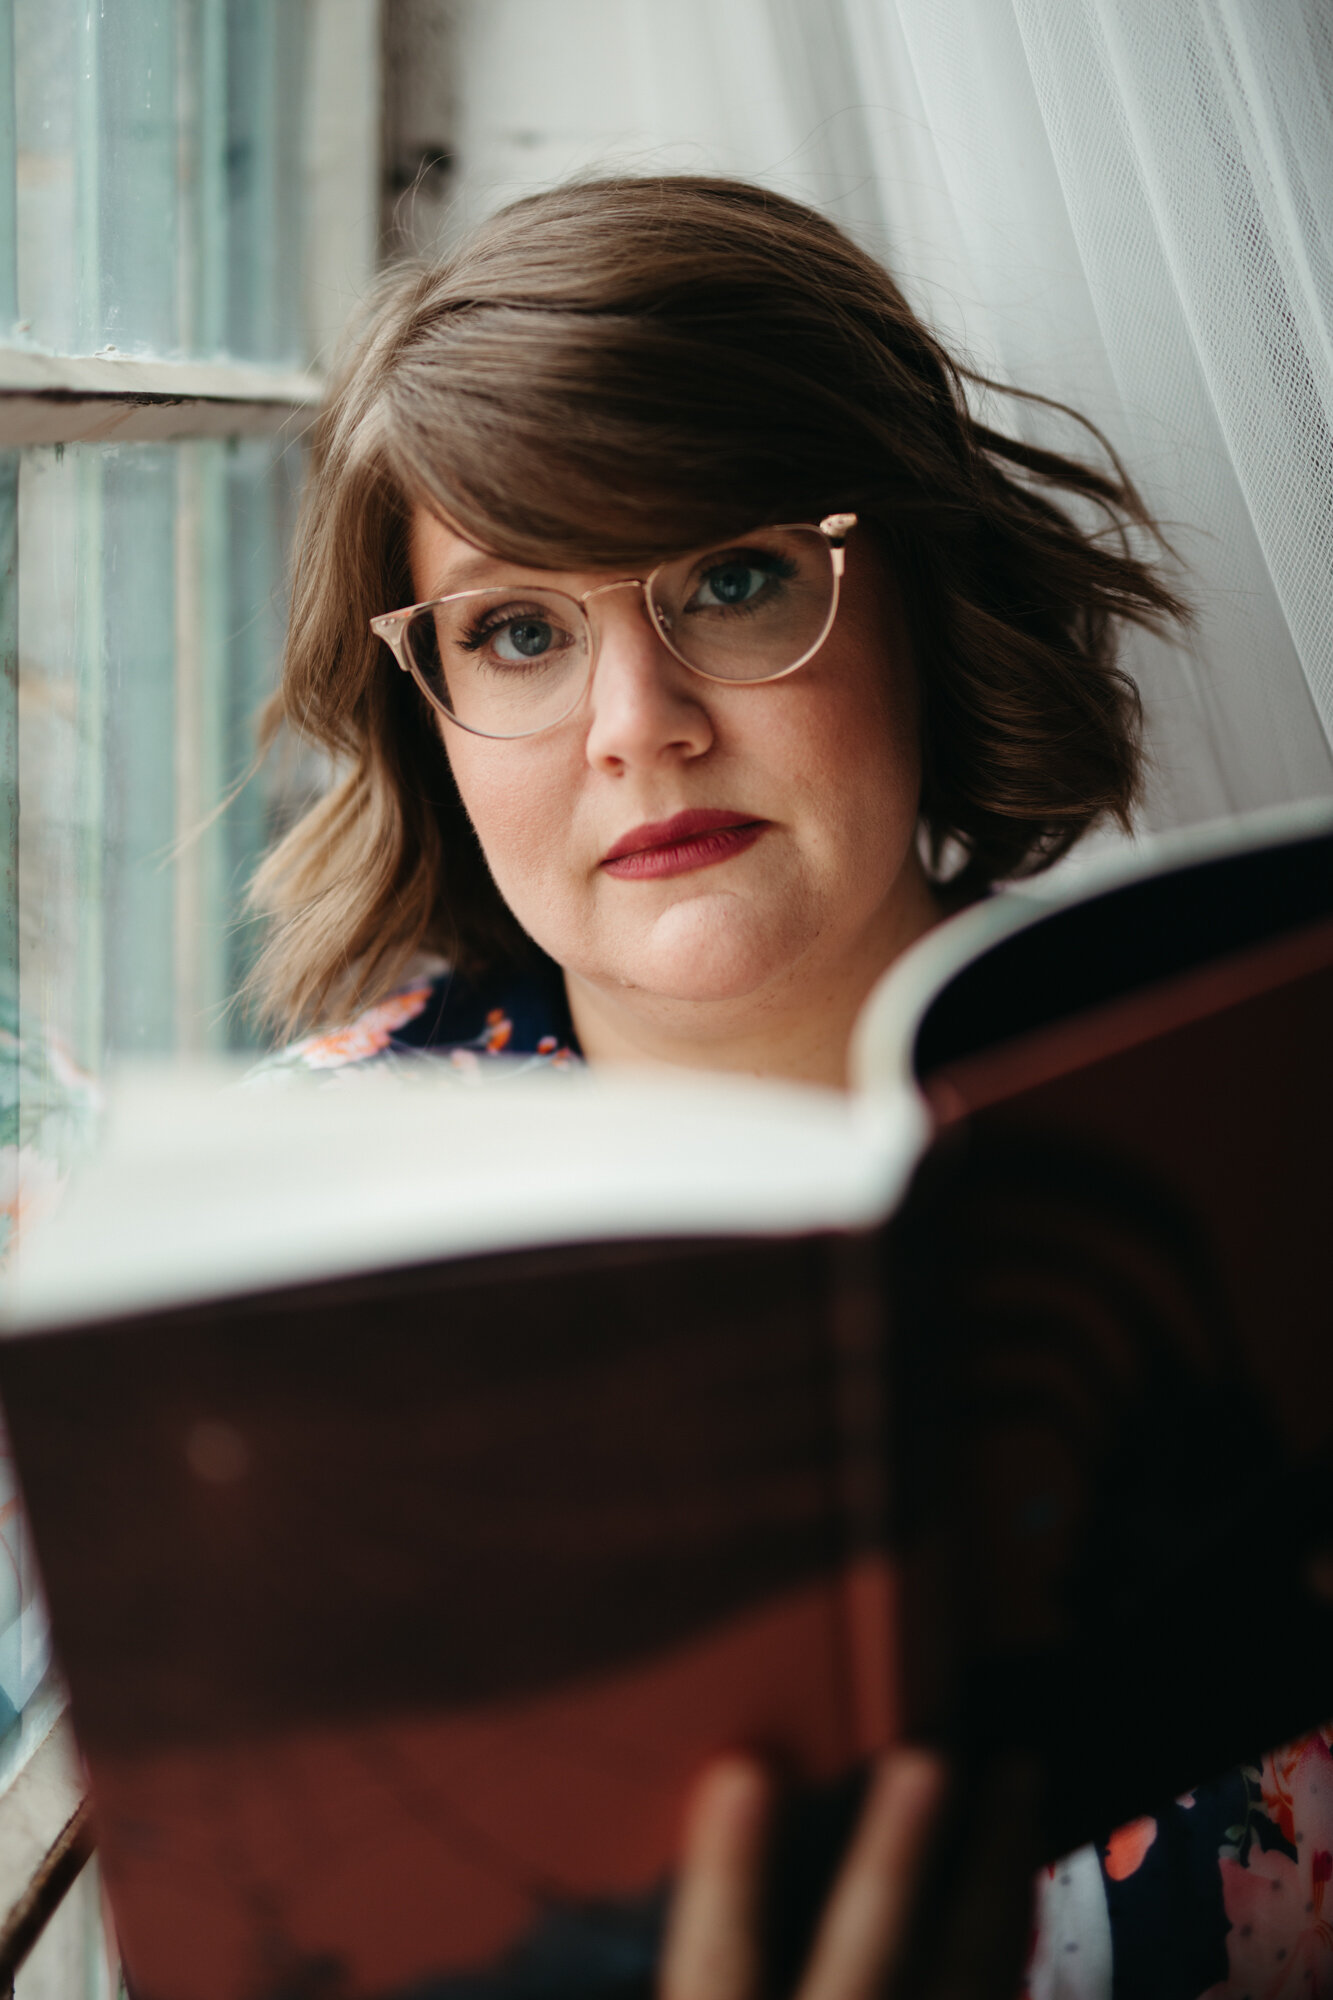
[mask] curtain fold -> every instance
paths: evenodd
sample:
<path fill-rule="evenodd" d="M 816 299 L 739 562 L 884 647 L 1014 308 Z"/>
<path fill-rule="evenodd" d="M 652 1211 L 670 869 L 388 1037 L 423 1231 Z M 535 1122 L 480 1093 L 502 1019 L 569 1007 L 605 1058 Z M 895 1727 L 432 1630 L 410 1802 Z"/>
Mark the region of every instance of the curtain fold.
<path fill-rule="evenodd" d="M 1291 118 L 1313 154 L 1333 138 L 1333 47 L 1323 38 L 1324 104 L 1312 92 L 1320 50 L 1293 7 L 1270 8 L 1251 0 L 1178 0 L 1152 8 L 1109 0 L 1015 0 L 1014 9 L 1122 410 L 1111 427 L 1188 556 L 1202 618 L 1189 680 L 1209 759 L 1239 806 L 1328 788 L 1333 630 L 1329 591 L 1333 489 L 1333 380 L 1327 364 L 1331 293 L 1304 282 L 1333 219 L 1333 170 L 1325 175 L 1318 201 L 1297 202 L 1282 130 Z M 1186 776 L 1192 748 L 1168 715 L 1157 716 L 1157 734 Z M 1153 693 L 1176 694 L 1149 664 Z"/>

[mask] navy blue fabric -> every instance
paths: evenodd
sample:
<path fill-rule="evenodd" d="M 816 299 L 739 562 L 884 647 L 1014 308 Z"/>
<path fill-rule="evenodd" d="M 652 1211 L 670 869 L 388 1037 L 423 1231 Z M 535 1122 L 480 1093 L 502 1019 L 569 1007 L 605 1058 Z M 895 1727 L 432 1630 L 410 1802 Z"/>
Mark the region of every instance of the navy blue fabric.
<path fill-rule="evenodd" d="M 529 966 L 477 982 L 458 972 L 448 970 L 432 981 L 432 996 L 423 1011 L 391 1034 L 390 1049 L 417 1051 L 472 1046 L 485 1035 L 488 1020 L 498 1012 L 513 1026 L 504 1050 L 507 1055 L 535 1054 L 551 1038 L 575 1055 L 580 1053 L 559 968 L 545 959 L 535 959 Z"/>

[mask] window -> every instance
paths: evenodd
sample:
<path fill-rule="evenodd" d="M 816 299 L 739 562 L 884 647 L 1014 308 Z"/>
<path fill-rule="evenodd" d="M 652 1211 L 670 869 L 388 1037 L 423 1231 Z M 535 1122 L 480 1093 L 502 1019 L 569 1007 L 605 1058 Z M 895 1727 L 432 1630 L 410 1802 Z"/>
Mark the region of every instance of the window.
<path fill-rule="evenodd" d="M 283 619 L 284 556 L 301 468 L 301 435 L 319 398 L 318 368 L 374 260 L 378 195 L 379 25 L 377 0 L 117 0 L 0 0 L 0 846 L 6 889 L 0 920 L 0 1234 L 47 1199 L 81 1144 L 108 1060 L 244 1048 L 250 1030 L 234 1002 L 253 954 L 242 894 L 255 857 L 291 803 L 291 779 L 247 778 L 255 711 L 273 682 Z M 0 1460 L 0 1784 L 33 1772 L 59 1705 L 12 1478 Z M 0 1881 L 0 1991 L 12 1890 Z M 110 1976 L 82 1946 L 89 2000 Z"/>

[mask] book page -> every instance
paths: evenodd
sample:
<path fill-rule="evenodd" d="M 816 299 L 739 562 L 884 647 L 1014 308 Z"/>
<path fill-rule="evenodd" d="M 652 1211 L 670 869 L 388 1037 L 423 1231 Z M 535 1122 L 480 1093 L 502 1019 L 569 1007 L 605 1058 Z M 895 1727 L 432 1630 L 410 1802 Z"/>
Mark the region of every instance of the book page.
<path fill-rule="evenodd" d="M 8 1321 L 24 1331 L 366 1270 L 566 1242 L 802 1233 L 867 1226 L 891 1213 L 928 1135 L 927 1113 L 913 1093 L 861 1101 L 838 1093 L 719 1077 L 666 1079 L 606 1071 L 513 1077 L 472 1088 L 425 1060 L 419 1074 L 297 1079 L 279 1088 L 240 1087 L 227 1071 L 127 1073 L 110 1091 L 103 1143 L 73 1180 L 57 1213 L 35 1226 L 20 1246 L 8 1284 Z"/>

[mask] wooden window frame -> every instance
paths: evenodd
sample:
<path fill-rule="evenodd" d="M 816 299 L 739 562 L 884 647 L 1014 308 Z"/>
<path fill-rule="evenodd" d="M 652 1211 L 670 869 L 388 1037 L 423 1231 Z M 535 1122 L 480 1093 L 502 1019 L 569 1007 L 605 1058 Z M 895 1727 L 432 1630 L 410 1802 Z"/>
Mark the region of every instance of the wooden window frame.
<path fill-rule="evenodd" d="M 179 442 L 194 438 L 271 434 L 307 421 L 321 402 L 320 378 L 306 371 L 238 362 L 165 361 L 132 357 L 60 357 L 13 347 L 0 347 L 0 448 L 82 443 Z"/>
<path fill-rule="evenodd" d="M 67 356 L 16 345 L 0 346 L 0 451 L 58 445 L 183 443 L 197 439 L 303 435 L 318 409 L 324 391 L 319 368 L 326 365 L 345 320 L 374 272 L 379 246 L 382 0 L 307 0 L 308 91 L 301 171 L 303 194 L 303 316 L 312 369 L 270 366 L 243 361 L 162 359 L 114 354 Z M 12 1995 L 16 1973 L 94 1853 L 90 1809 L 68 1712 L 62 1706 L 0 1791 L 0 2000 Z"/>

